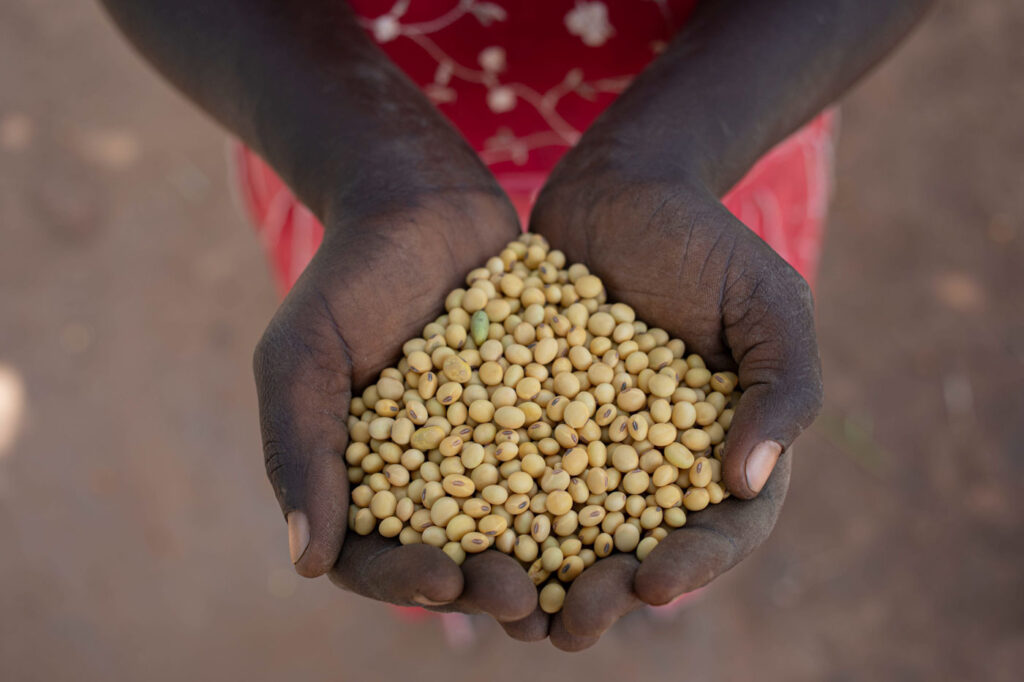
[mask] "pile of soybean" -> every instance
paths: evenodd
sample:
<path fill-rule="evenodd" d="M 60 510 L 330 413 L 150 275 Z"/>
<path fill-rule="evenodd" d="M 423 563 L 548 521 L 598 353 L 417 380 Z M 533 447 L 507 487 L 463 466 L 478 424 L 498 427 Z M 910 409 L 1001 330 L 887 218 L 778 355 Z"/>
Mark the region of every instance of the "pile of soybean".
<path fill-rule="evenodd" d="M 561 610 L 566 586 L 591 564 L 615 552 L 633 552 L 641 562 L 671 530 L 685 525 L 688 515 L 729 497 L 721 481 L 721 451 L 739 394 L 736 374 L 709 371 L 699 355 L 687 354 L 684 342 L 639 320 L 629 305 L 609 302 L 601 280 L 581 264 L 566 265 L 566 256 L 537 235 L 525 234 L 466 277 L 466 286 L 447 295 L 444 314 L 403 345 L 403 358 L 350 403 L 348 461 L 352 486 L 349 525 L 354 532 L 437 546 L 460 565 L 468 554 L 492 548 L 517 557 L 539 589 L 539 604 L 548 614 Z"/>

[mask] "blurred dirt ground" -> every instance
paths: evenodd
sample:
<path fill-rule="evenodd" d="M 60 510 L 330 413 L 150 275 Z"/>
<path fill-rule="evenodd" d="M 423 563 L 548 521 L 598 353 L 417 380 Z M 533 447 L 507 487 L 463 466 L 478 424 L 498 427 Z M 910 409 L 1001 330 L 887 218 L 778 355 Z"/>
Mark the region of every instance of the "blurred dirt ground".
<path fill-rule="evenodd" d="M 791 497 L 772 540 L 673 622 L 632 616 L 588 653 L 569 658 L 548 646 L 513 643 L 486 622 L 470 647 L 451 653 L 436 626 L 396 621 L 382 606 L 294 576 L 287 560 L 285 528 L 262 471 L 249 355 L 277 300 L 259 246 L 235 207 L 225 174 L 225 135 L 168 88 L 129 51 L 93 3 L 0 0 L 0 414 L 10 422 L 23 402 L 18 434 L 0 433 L 0 680 L 343 679 L 546 679 L 567 674 L 594 679 L 781 680 L 1019 680 L 1024 662 L 1024 447 L 1024 49 L 1024 5 L 993 0 L 943 4 L 894 58 L 845 101 L 834 207 L 817 295 L 828 394 L 826 412 L 800 443 Z"/>

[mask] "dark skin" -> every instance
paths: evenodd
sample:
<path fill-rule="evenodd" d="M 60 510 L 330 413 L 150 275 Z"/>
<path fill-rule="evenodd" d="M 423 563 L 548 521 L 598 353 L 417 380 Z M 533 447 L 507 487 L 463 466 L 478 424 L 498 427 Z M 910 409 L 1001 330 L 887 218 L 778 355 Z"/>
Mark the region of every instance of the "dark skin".
<path fill-rule="evenodd" d="M 600 560 L 571 584 L 563 611 L 551 619 L 536 608 L 536 590 L 516 560 L 492 550 L 469 558 L 460 569 L 437 548 L 345 533 L 349 485 L 344 458 L 349 397 L 397 359 L 396 350 L 440 312 L 439 302 L 465 275 L 519 233 L 515 213 L 488 170 L 432 105 L 371 42 L 342 3 L 331 0 L 227 0 L 211 4 L 197 0 L 103 0 L 110 13 L 134 44 L 169 80 L 269 162 L 325 225 L 325 241 L 267 328 L 254 359 L 267 472 L 289 526 L 289 544 L 297 572 L 309 578 L 327 573 L 342 588 L 382 601 L 493 615 L 515 639 L 549 639 L 562 650 L 590 647 L 621 615 L 644 604 L 661 604 L 707 583 L 743 559 L 768 536 L 778 516 L 789 482 L 792 442 L 818 413 L 822 392 L 810 293 L 804 280 L 717 202 L 761 154 L 836 98 L 901 40 L 930 4 L 927 0 L 871 4 L 849 0 L 728 0 L 704 3 L 686 29 L 589 130 L 553 172 L 532 213 L 530 228 L 602 277 L 612 298 L 633 305 L 639 317 L 680 337 L 715 368 L 736 370 L 745 391 L 726 442 L 722 473 L 734 498 L 696 514 L 659 544 L 641 566 L 630 554 Z"/>

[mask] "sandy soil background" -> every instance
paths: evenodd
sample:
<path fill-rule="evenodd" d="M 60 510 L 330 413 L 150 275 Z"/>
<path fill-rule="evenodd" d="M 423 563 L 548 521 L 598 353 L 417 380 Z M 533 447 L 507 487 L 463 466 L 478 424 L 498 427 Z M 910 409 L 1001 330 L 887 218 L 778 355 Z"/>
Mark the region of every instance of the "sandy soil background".
<path fill-rule="evenodd" d="M 801 442 L 788 505 L 772 540 L 674 621 L 631 616 L 588 653 L 568 658 L 548 646 L 512 643 L 486 621 L 469 647 L 451 652 L 436 625 L 399 622 L 382 606 L 294 576 L 288 563 L 285 528 L 262 471 L 249 357 L 277 301 L 258 245 L 233 202 L 225 173 L 225 136 L 136 59 L 93 3 L 0 0 L 0 410 L 23 406 L 17 434 L 0 432 L 0 679 L 9 680 L 343 679 L 510 680 L 557 678 L 731 680 L 1018 680 L 1024 661 L 1024 418 L 1024 49 L 1024 4 L 991 0 L 942 3 L 916 35 L 845 100 L 834 206 L 817 295 L 828 395 L 825 413 Z"/>

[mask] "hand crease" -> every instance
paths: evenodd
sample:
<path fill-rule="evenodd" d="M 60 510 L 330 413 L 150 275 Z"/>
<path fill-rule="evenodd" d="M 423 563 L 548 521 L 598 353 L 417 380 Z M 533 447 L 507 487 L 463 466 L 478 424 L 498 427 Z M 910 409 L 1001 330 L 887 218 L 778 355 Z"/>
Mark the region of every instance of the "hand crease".
<path fill-rule="evenodd" d="M 316 293 L 320 301 L 324 308 L 325 313 L 341 345 L 349 377 L 353 377 L 353 370 L 352 351 L 337 322 L 327 298 L 322 291 L 316 288 Z"/>
<path fill-rule="evenodd" d="M 736 240 L 734 238 L 727 255 L 724 269 L 726 276 L 722 278 L 722 286 L 720 292 L 719 303 L 718 307 L 720 311 L 724 309 L 724 304 L 726 296 L 726 292 L 730 285 L 728 282 L 732 268 L 732 264 L 737 248 Z"/>
<path fill-rule="evenodd" d="M 687 238 L 683 247 L 676 273 L 676 285 L 678 289 L 682 289 L 686 262 L 688 255 L 690 242 L 695 228 L 696 220 L 696 215 L 691 215 L 689 223 L 686 229 Z"/>
<path fill-rule="evenodd" d="M 719 231 L 716 235 L 715 241 L 705 253 L 696 280 L 699 286 L 704 281 L 704 273 L 712 259 L 714 258 L 716 250 L 723 237 L 723 232 Z"/>

